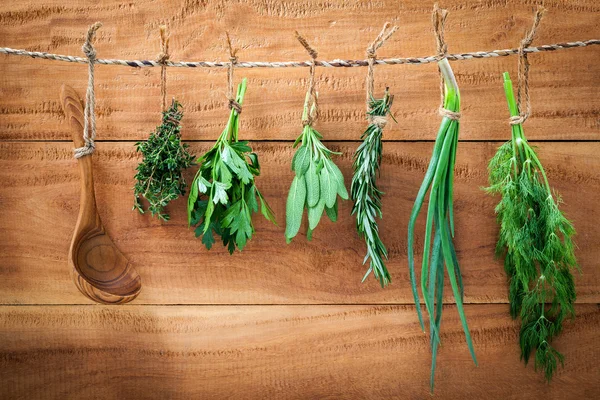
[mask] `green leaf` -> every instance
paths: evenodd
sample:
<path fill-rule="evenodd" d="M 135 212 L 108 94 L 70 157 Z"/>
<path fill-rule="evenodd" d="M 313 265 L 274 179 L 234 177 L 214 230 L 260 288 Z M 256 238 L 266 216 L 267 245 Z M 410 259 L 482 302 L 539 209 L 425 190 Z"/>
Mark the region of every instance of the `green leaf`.
<path fill-rule="evenodd" d="M 329 166 L 330 161 L 325 161 L 324 166 L 320 172 L 320 185 L 321 197 L 325 198 L 325 203 L 326 207 L 330 208 L 334 205 L 336 201 L 337 191 L 337 182 L 332 172 L 330 171 Z"/>
<path fill-rule="evenodd" d="M 308 216 L 309 226 L 311 230 L 314 230 L 317 226 L 322 216 L 325 205 L 325 201 L 322 199 L 316 206 L 308 208 Z"/>
<path fill-rule="evenodd" d="M 331 172 L 335 178 L 336 182 L 336 191 L 342 199 L 346 200 L 349 198 L 347 190 L 345 186 L 344 178 L 342 173 L 335 163 L 330 162 L 328 166 L 329 166 Z"/>
<path fill-rule="evenodd" d="M 299 230 L 301 225 L 304 206 L 306 198 L 306 185 L 304 176 L 301 177 L 295 176 L 292 182 L 288 195 L 286 206 L 286 230 L 285 234 L 288 244 L 294 236 L 295 237 Z"/>
<path fill-rule="evenodd" d="M 319 187 L 320 183 L 319 181 L 319 177 L 316 172 L 315 162 L 310 162 L 308 170 L 304 175 L 306 180 L 307 194 L 307 203 L 310 208 L 316 206 L 319 201 Z"/>
<path fill-rule="evenodd" d="M 214 204 L 220 203 L 224 205 L 228 204 L 228 198 L 227 189 L 231 188 L 231 183 L 227 183 L 227 184 L 216 181 L 214 181 L 213 184 L 214 190 L 214 194 L 212 200 Z"/>
<path fill-rule="evenodd" d="M 292 160 L 292 169 L 296 174 L 297 176 L 301 176 L 305 174 L 309 167 L 310 161 L 310 156 L 311 158 L 310 152 L 307 147 L 303 145 L 296 151 Z"/>
<path fill-rule="evenodd" d="M 333 207 L 325 207 L 325 210 L 329 218 L 332 222 L 336 222 L 338 217 L 338 203 L 337 198 L 336 200 Z"/>

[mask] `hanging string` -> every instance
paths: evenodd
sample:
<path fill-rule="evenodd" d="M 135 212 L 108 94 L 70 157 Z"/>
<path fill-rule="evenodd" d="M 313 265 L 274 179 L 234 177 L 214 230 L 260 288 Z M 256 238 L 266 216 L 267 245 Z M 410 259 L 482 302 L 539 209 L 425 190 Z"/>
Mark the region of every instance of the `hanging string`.
<path fill-rule="evenodd" d="M 308 92 L 309 94 L 309 102 L 310 106 L 308 115 L 306 117 L 302 122 L 304 126 L 311 126 L 318 117 L 319 112 L 318 109 L 318 95 L 316 91 L 315 71 L 316 67 L 316 61 L 318 54 L 308 43 L 305 38 L 300 35 L 296 30 L 295 35 L 297 39 L 300 43 L 306 50 L 309 54 L 312 59 L 309 72 L 310 76 Z"/>
<path fill-rule="evenodd" d="M 529 87 L 529 76 L 530 64 L 528 60 L 527 53 L 523 50 L 530 46 L 534 38 L 537 29 L 546 10 L 543 6 L 539 6 L 534 16 L 534 20 L 532 28 L 521 42 L 519 49 L 518 74 L 517 99 L 517 104 L 519 112 L 519 116 L 514 116 L 509 119 L 510 125 L 515 125 L 524 123 L 530 115 L 531 109 Z M 523 111 L 522 101 L 524 97 L 525 103 L 525 111 Z"/>
<path fill-rule="evenodd" d="M 168 48 L 169 46 L 169 36 L 167 32 L 167 28 L 164 24 L 159 27 L 160 31 L 161 51 L 158 55 L 156 60 L 161 66 L 161 89 L 162 111 L 166 111 L 166 97 L 167 93 L 166 72 L 166 61 L 168 61 L 170 56 Z"/>
<path fill-rule="evenodd" d="M 229 50 L 230 57 L 230 61 L 228 65 L 228 90 L 227 88 L 228 105 L 229 109 L 235 109 L 239 115 L 242 111 L 242 107 L 236 100 L 234 94 L 233 81 L 234 71 L 234 67 L 238 62 L 237 53 L 238 49 L 234 49 L 231 42 L 230 37 L 228 32 L 226 32 L 227 41 Z"/>
<path fill-rule="evenodd" d="M 84 146 L 79 148 L 74 149 L 74 154 L 75 158 L 79 158 L 91 154 L 95 151 L 95 144 L 94 142 L 96 134 L 95 107 L 94 78 L 94 66 L 96 58 L 96 52 L 92 44 L 96 31 L 103 25 L 99 22 L 95 22 L 88 30 L 85 42 L 82 49 L 88 60 L 88 84 L 86 94 L 86 99 L 84 113 L 84 128 L 83 132 Z"/>
<path fill-rule="evenodd" d="M 436 41 L 437 53 L 436 57 L 437 61 L 447 58 L 448 54 L 448 47 L 444 37 L 445 22 L 449 12 L 445 9 L 441 9 L 437 3 L 435 3 L 432 15 L 432 22 Z M 440 81 L 440 105 L 438 111 L 441 116 L 454 120 L 459 120 L 461 115 L 459 112 L 454 112 L 445 108 L 444 105 L 445 80 L 438 66 Z"/>
<path fill-rule="evenodd" d="M 376 52 L 391 36 L 391 35 L 397 31 L 398 27 L 394 26 L 388 30 L 390 23 L 386 22 L 381 31 L 374 41 L 369 45 L 366 51 L 368 62 L 368 68 L 366 82 L 366 106 L 369 123 L 376 125 L 382 129 L 387 123 L 387 118 L 384 116 L 375 116 L 368 114 L 371 110 L 370 106 L 371 102 L 374 98 L 374 66 L 376 58 Z"/>

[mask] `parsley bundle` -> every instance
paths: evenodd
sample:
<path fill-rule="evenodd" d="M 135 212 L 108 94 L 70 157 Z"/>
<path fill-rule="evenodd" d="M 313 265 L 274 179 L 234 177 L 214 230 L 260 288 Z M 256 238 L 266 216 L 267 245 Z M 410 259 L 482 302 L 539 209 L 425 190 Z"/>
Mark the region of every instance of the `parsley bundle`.
<path fill-rule="evenodd" d="M 387 259 L 387 250 L 380 238 L 376 217 L 382 218 L 381 203 L 382 192 L 377 188 L 376 181 L 380 168 L 382 153 L 382 135 L 385 122 L 384 117 L 389 114 L 393 98 L 386 89 L 383 99 L 371 99 L 368 113 L 370 122 L 368 127 L 361 137 L 362 142 L 354 154 L 353 168 L 354 172 L 351 187 L 351 196 L 354 202 L 352 213 L 356 215 L 356 227 L 359 234 L 365 241 L 367 246 L 367 252 L 363 264 L 370 258 L 370 266 L 363 278 L 363 283 L 371 272 L 384 288 L 392 280 L 383 259 Z"/>
<path fill-rule="evenodd" d="M 437 352 L 440 344 L 439 332 L 443 307 L 444 269 L 445 265 L 462 325 L 464 330 L 468 347 L 475 364 L 477 363 L 463 307 L 464 291 L 461 274 L 453 242 L 454 232 L 453 203 L 453 182 L 459 131 L 460 94 L 454 75 L 446 57 L 438 62 L 445 85 L 443 107 L 441 111 L 443 118 L 438 132 L 430 162 L 413 207 L 408 227 L 408 253 L 409 271 L 413 294 L 421 328 L 424 329 L 423 318 L 421 313 L 419 296 L 417 291 L 414 266 L 414 232 L 416 221 L 424 201 L 426 193 L 430 191 L 426 223 L 424 250 L 421 273 L 421 287 L 430 323 L 430 337 L 432 349 L 431 386 L 433 390 Z"/>
<path fill-rule="evenodd" d="M 163 220 L 169 220 L 169 215 L 163 210 L 169 202 L 176 199 L 181 195 L 185 195 L 186 184 L 181 172 L 192 165 L 194 156 L 188 153 L 188 145 L 181 143 L 180 124 L 183 114 L 181 105 L 174 99 L 169 109 L 163 113 L 162 124 L 156 128 L 155 132 L 151 133 L 147 141 L 136 142 L 136 151 L 143 154 L 143 161 L 138 165 L 135 177 L 136 181 L 134 188 L 134 204 L 133 209 L 143 214 L 145 211 L 140 198 L 144 197 L 149 203 L 148 209 L 151 215 Z"/>
<path fill-rule="evenodd" d="M 348 194 L 344 182 L 344 178 L 340 170 L 331 159 L 331 155 L 340 153 L 331 151 L 321 142 L 322 136 L 308 123 L 304 123 L 303 133 L 295 140 L 294 149 L 301 141 L 301 145 L 293 156 L 292 169 L 295 173 L 288 195 L 286 206 L 286 227 L 285 236 L 288 244 L 297 234 L 301 225 L 304 209 L 307 209 L 309 225 L 307 231 L 307 239 L 312 240 L 312 232 L 317 226 L 324 211 L 333 222 L 337 221 L 338 209 L 337 195 L 344 199 L 348 199 Z M 316 103 L 314 100 L 309 114 L 309 103 L 312 97 L 311 91 L 307 91 L 303 112 L 303 121 L 311 121 L 316 111 Z"/>
<path fill-rule="evenodd" d="M 497 257 L 504 257 L 504 267 L 508 277 L 509 287 L 510 315 L 515 319 L 521 317 L 520 341 L 521 358 L 527 364 L 531 355 L 535 350 L 535 369 L 543 371 L 546 380 L 550 380 L 559 362 L 563 364 L 563 355 L 551 346 L 550 342 L 562 329 L 562 323 L 566 317 L 574 317 L 575 288 L 571 270 L 577 267 L 572 236 L 576 233 L 571 223 L 558 208 L 561 198 L 553 196 L 545 171 L 533 147 L 526 140 L 521 123 L 512 124 L 512 137 L 510 141 L 502 145 L 489 163 L 489 193 L 501 195 L 501 199 L 496 208 L 497 218 L 500 230 L 496 251 Z M 519 109 L 515 102 L 511 80 L 508 73 L 504 73 L 504 87 L 511 117 L 519 116 Z"/>
<path fill-rule="evenodd" d="M 209 250 L 215 242 L 214 234 L 218 234 L 231 255 L 237 247 L 241 252 L 253 234 L 252 213 L 258 211 L 258 202 L 260 202 L 261 212 L 266 219 L 275 223 L 273 212 L 256 186 L 254 178 L 260 174 L 260 167 L 257 154 L 253 152 L 247 141 L 238 141 L 239 113 L 232 107 L 227 125 L 219 137 L 213 148 L 197 160 L 200 167 L 194 178 L 188 200 L 188 222 L 190 226 L 196 226 L 195 233 L 196 237 L 202 236 L 202 241 Z M 243 79 L 237 88 L 236 103 L 241 105 L 246 91 L 247 80 Z"/>

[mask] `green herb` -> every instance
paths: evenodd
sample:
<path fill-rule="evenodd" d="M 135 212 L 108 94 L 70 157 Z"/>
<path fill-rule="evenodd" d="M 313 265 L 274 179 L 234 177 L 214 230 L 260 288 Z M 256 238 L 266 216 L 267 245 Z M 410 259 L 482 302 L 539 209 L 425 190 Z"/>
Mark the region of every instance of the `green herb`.
<path fill-rule="evenodd" d="M 574 317 L 575 288 L 571 270 L 577 267 L 572 238 L 576 231 L 559 209 L 560 198 L 553 196 L 545 171 L 532 146 L 527 142 L 521 124 L 512 125 L 512 139 L 501 146 L 489 164 L 489 193 L 501 195 L 501 200 L 496 208 L 500 232 L 496 250 L 497 257 L 504 257 L 504 265 L 509 281 L 509 292 L 510 312 L 513 318 L 521 317 L 520 343 L 522 360 L 527 364 L 531 354 L 535 350 L 535 370 L 542 369 L 546 380 L 550 380 L 559 362 L 563 364 L 563 356 L 550 345 L 551 340 L 562 331 L 562 323 L 566 317 Z M 514 98 L 512 83 L 508 74 L 504 72 L 504 87 L 511 116 L 519 116 L 519 111 Z"/>
<path fill-rule="evenodd" d="M 363 278 L 363 283 L 371 272 L 383 287 L 390 283 L 391 278 L 384 261 L 388 256 L 387 250 L 380 238 L 376 217 L 382 218 L 381 203 L 382 192 L 377 188 L 376 181 L 380 168 L 382 153 L 382 141 L 383 125 L 371 121 L 368 127 L 361 137 L 362 142 L 355 153 L 353 165 L 354 173 L 351 186 L 351 196 L 354 202 L 352 214 L 356 214 L 356 227 L 360 237 L 366 241 L 367 251 L 363 264 L 370 258 L 370 266 Z M 383 99 L 371 99 L 369 116 L 383 118 L 389 114 L 393 98 L 386 89 Z"/>
<path fill-rule="evenodd" d="M 294 149 L 301 141 L 301 145 L 293 156 L 292 169 L 295 173 L 288 195 L 286 207 L 286 228 L 285 235 L 288 244 L 297 234 L 301 225 L 304 209 L 307 209 L 309 225 L 307 231 L 307 239 L 312 240 L 312 232 L 317 226 L 324 211 L 334 223 L 337 219 L 338 211 L 337 195 L 344 199 L 348 199 L 348 194 L 344 183 L 344 179 L 340 170 L 331 159 L 331 154 L 340 154 L 329 149 L 321 143 L 322 136 L 308 123 L 304 125 L 302 134 L 295 140 Z M 309 115 L 309 102 L 312 96 L 307 92 L 303 113 L 303 121 L 306 121 Z M 311 114 L 315 113 L 316 106 L 313 101 Z"/>
<path fill-rule="evenodd" d="M 432 349 L 432 360 L 430 384 L 433 391 L 437 353 L 440 342 L 439 333 L 442 313 L 444 278 L 444 263 L 446 268 L 471 357 L 477 363 L 463 307 L 464 291 L 461 274 L 453 242 L 454 232 L 453 203 L 453 181 L 459 130 L 459 121 L 444 115 L 438 132 L 430 162 L 413 207 L 408 228 L 408 251 L 409 273 L 416 307 L 421 328 L 424 329 L 423 319 L 420 308 L 420 302 L 416 284 L 414 265 L 414 227 L 426 194 L 430 190 L 426 224 L 424 250 L 421 274 L 421 287 L 430 323 L 430 337 Z M 445 81 L 444 109 L 458 114 L 460 108 L 460 95 L 455 78 L 447 59 L 442 59 L 438 64 Z"/>
<path fill-rule="evenodd" d="M 194 179 L 188 200 L 188 222 L 190 226 L 196 226 L 195 233 L 196 237 L 202 236 L 202 241 L 209 250 L 215 241 L 214 234 L 218 235 L 231 254 L 235 251 L 236 246 L 241 252 L 254 232 L 252 213 L 257 212 L 260 201 L 261 212 L 267 220 L 275 223 L 273 212 L 256 186 L 254 178 L 260 174 L 260 167 L 258 157 L 248 145 L 248 141 L 238 141 L 239 113 L 232 108 L 227 125 L 212 148 L 196 161 L 201 165 Z M 247 80 L 243 79 L 237 89 L 236 102 L 241 105 L 246 91 Z"/>
<path fill-rule="evenodd" d="M 147 141 L 136 142 L 136 150 L 144 155 L 142 162 L 138 165 L 135 177 L 136 181 L 134 188 L 134 209 L 143 214 L 145 212 L 140 197 L 144 197 L 149 203 L 148 209 L 152 215 L 164 220 L 169 220 L 169 215 L 163 210 L 169 202 L 176 199 L 181 195 L 185 195 L 186 184 L 181 172 L 192 165 L 194 156 L 188 153 L 188 144 L 181 144 L 180 123 L 183 114 L 180 104 L 174 99 L 169 109 L 163 113 L 162 124 L 156 128 L 155 132 L 151 133 Z"/>

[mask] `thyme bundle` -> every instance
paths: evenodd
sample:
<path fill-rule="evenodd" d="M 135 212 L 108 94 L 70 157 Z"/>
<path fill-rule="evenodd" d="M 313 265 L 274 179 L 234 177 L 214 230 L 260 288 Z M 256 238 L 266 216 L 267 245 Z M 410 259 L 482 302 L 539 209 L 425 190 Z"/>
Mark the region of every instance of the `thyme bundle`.
<path fill-rule="evenodd" d="M 550 380 L 559 363 L 563 364 L 564 356 L 551 346 L 551 340 L 561 332 L 565 317 L 574 317 L 575 288 L 571 270 L 577 267 L 572 236 L 576 233 L 571 223 L 559 209 L 560 197 L 553 195 L 544 169 L 534 149 L 528 142 L 524 134 L 522 123 L 514 123 L 512 127 L 511 140 L 501 146 L 489 164 L 489 193 L 500 195 L 501 199 L 496 208 L 497 218 L 500 230 L 496 251 L 497 257 L 504 257 L 504 266 L 509 282 L 510 313 L 513 319 L 521 318 L 520 340 L 521 358 L 527 365 L 531 355 L 535 350 L 535 369 L 543 371 L 546 380 Z M 504 73 L 504 88 L 511 117 L 518 117 L 520 111 L 515 101 L 512 84 L 508 73 Z"/>
<path fill-rule="evenodd" d="M 145 211 L 141 201 L 141 196 L 149 202 L 148 209 L 151 215 L 163 220 L 169 220 L 169 215 L 164 210 L 168 203 L 185 194 L 186 183 L 182 171 L 192 165 L 194 156 L 187 151 L 189 145 L 181 143 L 180 122 L 183 115 L 182 106 L 174 99 L 170 108 L 163 113 L 162 122 L 146 141 L 136 142 L 136 151 L 142 153 L 143 161 L 138 165 L 135 177 L 136 182 L 134 188 L 134 203 L 133 210 L 137 210 L 144 215 Z"/>
<path fill-rule="evenodd" d="M 385 122 L 384 117 L 390 114 L 390 109 L 393 99 L 386 87 L 384 97 L 380 99 L 371 98 L 368 115 L 370 122 L 368 127 L 361 137 L 362 142 L 357 149 L 354 155 L 353 168 L 354 172 L 351 187 L 351 196 L 354 203 L 352 214 L 356 216 L 356 227 L 360 237 L 365 240 L 367 247 L 367 253 L 364 259 L 363 265 L 370 259 L 370 265 L 363 279 L 363 283 L 372 272 L 383 288 L 390 283 L 391 278 L 384 261 L 388 256 L 387 250 L 380 238 L 376 217 L 382 218 L 381 203 L 381 193 L 376 184 L 377 177 L 379 173 L 382 154 L 382 135 Z"/>
<path fill-rule="evenodd" d="M 239 121 L 239 112 L 234 106 L 231 110 L 227 125 L 212 148 L 196 161 L 201 166 L 195 175 L 188 200 L 188 222 L 190 226 L 196 226 L 195 233 L 196 237 L 202 236 L 202 242 L 209 250 L 215 242 L 214 234 L 219 235 L 231 255 L 237 247 L 241 252 L 254 232 L 252 213 L 257 212 L 260 204 L 261 212 L 266 219 L 275 223 L 275 218 L 270 207 L 256 186 L 254 178 L 260 174 L 260 166 L 257 154 L 253 152 L 247 141 L 238 141 Z M 237 88 L 236 105 L 242 105 L 248 81 L 244 78 Z"/>
<path fill-rule="evenodd" d="M 307 239 L 311 241 L 313 231 L 317 226 L 324 211 L 333 222 L 337 221 L 338 211 L 337 195 L 344 199 L 348 199 L 348 193 L 344 183 L 344 178 L 341 171 L 331 159 L 331 155 L 340 153 L 331 151 L 321 142 L 322 136 L 310 123 L 304 123 L 302 134 L 297 138 L 294 144 L 294 149 L 301 142 L 292 159 L 292 170 L 295 171 L 295 176 L 291 184 L 286 205 L 286 227 L 285 236 L 288 244 L 296 236 L 301 226 L 304 209 L 307 209 L 308 219 Z M 311 121 L 316 111 L 316 101 L 313 101 L 309 113 L 309 104 L 313 96 L 309 90 L 306 95 L 303 112 L 303 121 Z"/>
<path fill-rule="evenodd" d="M 437 136 L 430 162 L 413 207 L 408 226 L 408 258 L 410 279 L 415 303 L 421 328 L 424 329 L 419 297 L 416 284 L 414 261 L 414 233 L 416 221 L 424 201 L 425 195 L 430 191 L 426 222 L 424 249 L 421 272 L 421 288 L 430 324 L 430 336 L 432 352 L 432 360 L 430 384 L 433 391 L 437 352 L 440 344 L 439 334 L 442 312 L 444 282 L 445 278 L 444 269 L 445 265 L 472 360 L 477 364 L 471 337 L 463 308 L 464 289 L 459 265 L 453 242 L 454 232 L 453 201 L 453 182 L 459 131 L 460 93 L 453 73 L 447 59 L 443 58 L 438 64 L 444 81 L 444 97 L 443 106 L 440 110 L 443 117 Z"/>

